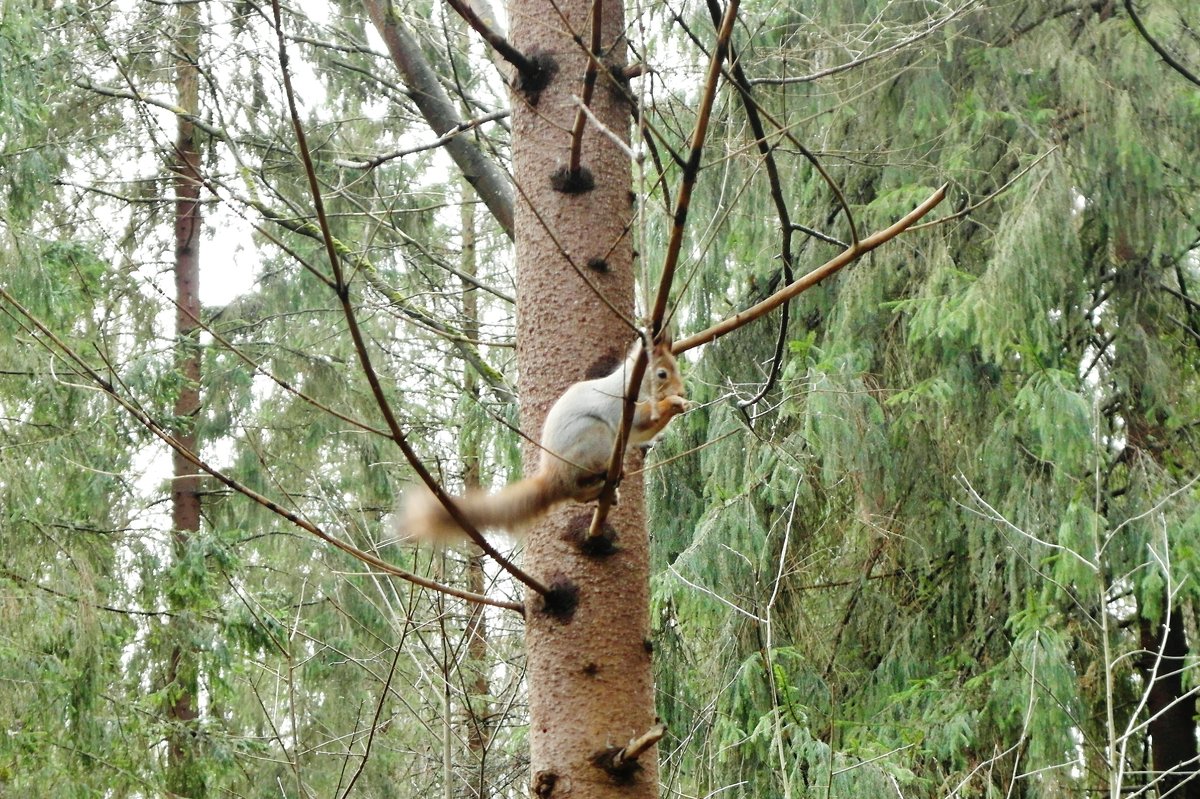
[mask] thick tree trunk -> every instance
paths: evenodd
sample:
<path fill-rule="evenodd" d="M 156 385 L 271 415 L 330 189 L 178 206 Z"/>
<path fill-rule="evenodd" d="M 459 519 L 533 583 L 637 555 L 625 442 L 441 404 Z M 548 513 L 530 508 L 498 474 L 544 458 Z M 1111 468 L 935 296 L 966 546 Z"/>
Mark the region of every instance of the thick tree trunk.
<path fill-rule="evenodd" d="M 621 149 L 589 120 L 583 137 L 580 164 L 592 179 L 563 172 L 570 159 L 571 137 L 589 59 L 585 48 L 591 37 L 592 0 L 514 0 L 510 5 L 511 42 L 525 54 L 538 57 L 550 78 L 543 88 L 514 90 L 513 159 L 518 198 L 515 221 L 518 274 L 517 343 L 524 429 L 535 436 L 550 405 L 570 383 L 612 371 L 635 336 L 629 325 L 602 302 L 580 273 L 601 290 L 615 309 L 633 316 L 633 255 L 628 229 L 632 215 L 631 166 Z M 655 749 L 641 755 L 640 769 L 619 777 L 595 763 L 611 748 L 619 748 L 651 728 L 655 716 L 648 629 L 648 546 L 640 481 L 632 478 L 623 485 L 621 500 L 608 521 L 619 533 L 615 555 L 589 555 L 579 548 L 580 533 L 587 528 L 593 506 L 570 505 L 553 514 L 529 534 L 525 564 L 535 576 L 561 589 L 567 601 L 554 612 L 535 594 L 528 597 L 526 637 L 531 720 L 531 777 L 536 797 L 649 797 L 657 795 Z M 629 110 L 611 84 L 608 69 L 625 65 L 622 6 L 602 3 L 602 61 L 591 110 L 609 131 L 624 138 L 628 133 Z M 537 454 L 528 449 L 528 464 Z"/>
<path fill-rule="evenodd" d="M 201 370 L 197 320 L 200 316 L 199 283 L 199 250 L 201 226 L 199 168 L 199 155 L 194 126 L 179 114 L 175 158 L 175 258 L 176 318 L 175 361 L 182 382 L 172 410 L 177 421 L 173 435 L 186 450 L 198 451 L 194 422 L 200 407 L 199 385 Z M 204 781 L 194 766 L 193 732 L 198 715 L 198 667 L 196 653 L 190 643 L 193 632 L 182 623 L 187 617 L 179 614 L 173 618 L 172 643 L 166 676 L 170 689 L 167 716 L 169 723 L 167 785 L 175 795 L 194 797 L 204 794 Z M 178 559 L 184 557 L 190 542 L 200 527 L 199 479 L 195 467 L 176 451 L 173 456 L 172 533 L 174 556 Z M 178 6 L 179 30 L 174 45 L 178 50 L 176 79 L 179 106 L 194 114 L 198 107 L 198 5 L 187 3 Z"/>
<path fill-rule="evenodd" d="M 1145 653 L 1141 669 L 1148 688 L 1147 712 L 1150 719 L 1148 730 L 1150 736 L 1153 776 L 1161 779 L 1156 795 L 1190 799 L 1200 798 L 1200 768 L 1197 764 L 1196 696 L 1185 688 L 1183 674 L 1189 653 L 1181 615 L 1177 609 L 1172 615 L 1170 627 L 1143 619 L 1140 623 L 1141 641 Z M 1164 594 L 1162 607 L 1167 607 L 1167 598 Z"/>

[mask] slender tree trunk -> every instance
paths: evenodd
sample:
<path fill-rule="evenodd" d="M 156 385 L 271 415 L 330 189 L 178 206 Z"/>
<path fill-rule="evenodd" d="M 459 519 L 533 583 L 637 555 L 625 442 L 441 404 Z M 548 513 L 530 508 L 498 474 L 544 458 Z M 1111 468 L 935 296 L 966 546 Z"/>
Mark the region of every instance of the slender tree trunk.
<path fill-rule="evenodd" d="M 489 740 L 490 692 L 487 668 L 487 621 L 483 605 L 473 603 L 468 605 L 466 664 L 468 697 L 464 701 L 466 739 L 475 772 L 470 784 L 476 799 L 488 799 L 490 792 L 487 779 L 486 758 Z M 462 247 L 459 267 L 465 276 L 473 277 L 477 275 L 475 193 L 464 179 L 463 184 L 461 212 Z M 460 452 L 464 468 L 463 479 L 464 489 L 468 492 L 481 489 L 481 440 L 476 430 L 464 430 Z M 465 278 L 462 283 L 463 332 L 469 339 L 479 339 L 478 288 Z M 482 551 L 472 544 L 467 563 L 467 590 L 481 595 L 485 592 Z M 469 402 L 478 402 L 480 393 L 474 368 L 464 369 L 463 384 Z"/>
<path fill-rule="evenodd" d="M 524 429 L 535 436 L 550 405 L 569 384 L 613 370 L 634 338 L 630 326 L 600 300 L 579 273 L 585 274 L 616 310 L 633 316 L 633 255 L 628 228 L 632 217 L 631 168 L 626 155 L 590 120 L 583 135 L 580 174 L 565 174 L 588 57 L 585 49 L 591 38 L 593 0 L 513 0 L 509 8 L 511 40 L 526 55 L 537 55 L 550 78 L 543 88 L 518 85 L 514 92 L 513 163 L 518 197 L 515 219 L 518 278 L 517 341 Z M 653 797 L 658 789 L 654 748 L 641 756 L 640 767 L 621 777 L 596 764 L 607 753 L 649 730 L 655 719 L 648 631 L 648 545 L 640 480 L 632 479 L 623 484 L 621 501 L 608 520 L 618 533 L 616 554 L 591 556 L 578 546 L 593 507 L 570 505 L 552 514 L 529 535 L 525 562 L 532 573 L 558 589 L 562 602 L 549 606 L 534 594 L 526 599 L 532 791 L 538 798 Z M 590 111 L 611 134 L 627 139 L 630 112 L 610 83 L 609 70 L 626 64 L 621 4 L 596 2 L 601 15 L 601 68 Z M 527 464 L 537 455 L 527 447 Z"/>
<path fill-rule="evenodd" d="M 175 208 L 176 368 L 182 382 L 173 407 L 176 424 L 173 434 L 185 449 L 198 451 L 194 422 L 200 407 L 199 383 L 201 366 L 197 324 L 200 315 L 199 282 L 200 207 L 199 154 L 194 125 L 178 114 L 174 172 Z M 194 729 L 198 716 L 198 663 L 186 614 L 173 616 L 172 647 L 169 657 L 167 679 L 170 686 L 167 713 L 170 729 L 168 744 L 168 788 L 176 795 L 192 797 L 204 795 L 204 779 L 195 765 Z M 195 467 L 178 453 L 173 454 L 172 539 L 175 559 L 182 559 L 200 526 L 199 480 Z M 199 9 L 196 3 L 182 3 L 177 8 L 179 24 L 174 45 L 177 53 L 176 80 L 179 106 L 193 114 L 198 110 L 198 67 Z"/>

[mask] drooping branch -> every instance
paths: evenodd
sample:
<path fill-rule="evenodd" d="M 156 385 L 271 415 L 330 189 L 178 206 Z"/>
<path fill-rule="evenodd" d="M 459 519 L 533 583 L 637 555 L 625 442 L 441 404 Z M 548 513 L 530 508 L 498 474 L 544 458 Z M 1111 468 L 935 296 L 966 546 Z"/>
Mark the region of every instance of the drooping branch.
<path fill-rule="evenodd" d="M 854 261 L 912 227 L 944 199 L 947 187 L 943 184 L 928 198 L 894 224 L 883 230 L 862 239 L 857 246 L 851 246 L 834 258 L 781 289 L 757 304 L 674 344 L 672 351 L 678 354 L 712 341 L 762 316 L 781 304 L 809 289 Z"/>
<path fill-rule="evenodd" d="M 1151 36 L 1134 9 L 1132 0 L 1124 0 L 1124 6 L 1131 20 L 1139 33 L 1161 58 L 1168 65 L 1192 83 L 1200 87 L 1200 79 L 1177 60 L 1170 52 Z"/>
<path fill-rule="evenodd" d="M 0 298 L 5 302 L 39 334 L 38 342 L 52 353 L 66 358 L 80 374 L 88 379 L 146 429 L 194 466 L 214 478 L 233 491 L 244 496 L 297 527 L 310 533 L 336 548 L 381 571 L 427 588 L 449 594 L 464 599 L 520 612 L 524 609 L 519 603 L 503 601 L 461 590 L 406 571 L 331 535 L 317 525 L 236 480 L 210 464 L 185 446 L 135 402 L 121 394 L 113 383 L 92 366 L 73 348 L 53 332 L 48 325 L 30 311 L 1 285 Z"/>
<path fill-rule="evenodd" d="M 305 169 L 310 193 L 332 272 L 337 296 L 363 372 L 393 440 L 419 478 L 444 506 L 451 517 L 485 553 L 513 577 L 543 596 L 547 596 L 551 590 L 500 554 L 468 520 L 424 465 L 408 441 L 395 416 L 370 357 L 351 297 L 350 290 L 329 224 L 318 180 L 297 106 L 291 80 L 279 0 L 271 0 L 278 41 L 278 56 L 283 85 L 299 153 Z"/>
<path fill-rule="evenodd" d="M 373 23 L 383 39 L 390 55 L 412 93 L 412 99 L 435 134 L 442 136 L 460 123 L 459 112 L 442 87 L 437 75 L 422 53 L 418 44 L 409 32 L 402 27 L 389 0 L 364 0 L 364 5 Z M 466 137 L 456 136 L 446 142 L 446 150 L 458 167 L 466 180 L 475 188 L 485 205 L 510 239 L 513 235 L 513 198 L 511 182 L 506 174 Z"/>

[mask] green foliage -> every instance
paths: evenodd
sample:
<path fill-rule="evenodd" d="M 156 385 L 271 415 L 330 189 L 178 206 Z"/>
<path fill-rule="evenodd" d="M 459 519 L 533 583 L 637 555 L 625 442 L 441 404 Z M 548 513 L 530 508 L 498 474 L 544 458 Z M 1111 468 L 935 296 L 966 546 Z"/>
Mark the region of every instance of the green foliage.
<path fill-rule="evenodd" d="M 1140 789 L 1147 762 L 1146 643 L 1163 620 L 1194 617 L 1200 562 L 1196 232 L 1198 92 L 1151 51 L 1118 4 L 944 5 L 861 0 L 742 9 L 734 44 L 750 78 L 810 77 L 800 84 L 755 84 L 790 221 L 850 241 L 846 211 L 779 124 L 815 153 L 842 190 L 860 236 L 888 225 L 945 182 L 944 225 L 904 235 L 792 303 L 781 371 L 761 403 L 743 406 L 767 381 L 779 331 L 776 313 L 686 356 L 689 394 L 701 407 L 673 422 L 645 472 L 653 522 L 653 616 L 661 716 L 669 727 L 663 776 L 671 795 L 742 797 L 1081 797 Z M 340 796 L 422 796 L 486 782 L 503 795 L 525 780 L 518 631 L 497 614 L 485 616 L 491 665 L 474 663 L 465 608 L 374 573 L 214 479 L 204 477 L 202 529 L 181 541 L 171 535 L 168 453 L 7 302 L 0 323 L 0 671 L 11 689 L 0 695 L 0 794 L 86 797 L 164 794 Z M 136 407 L 164 425 L 197 433 L 206 463 L 341 540 L 442 580 L 466 582 L 460 556 L 394 546 L 388 518 L 410 474 L 387 435 L 337 295 L 280 87 L 274 31 L 252 5 L 201 4 L 206 227 L 201 236 L 202 287 L 250 271 L 254 281 L 203 309 L 201 413 L 172 418 L 181 385 L 170 330 L 171 189 L 173 29 L 161 5 L 4 4 L 0 16 L 0 284 Z M 409 440 L 453 488 L 476 461 L 485 486 L 519 470 L 522 441 L 500 376 L 510 359 L 511 306 L 486 290 L 473 317 L 462 299 L 462 193 L 436 148 L 360 169 L 345 163 L 431 141 L 356 2 L 284 13 L 288 48 L 325 205 L 369 355 Z M 672 313 L 682 334 L 746 308 L 781 286 L 782 230 L 737 93 L 722 90 L 694 197 Z M 707 56 L 707 8 L 651 6 L 628 26 L 649 75 L 634 82 L 666 179 L 648 174 L 633 230 L 647 286 L 655 285 L 681 161 Z M 502 79 L 482 67 L 480 44 L 434 3 L 401 12 L 470 118 L 510 102 Z M 477 225 L 477 279 L 511 295 L 509 243 L 493 224 Z M 1189 63 L 1200 63 L 1194 39 L 1162 2 L 1145 9 L 1150 29 Z M 789 254 L 800 275 L 841 248 L 796 229 Z M 492 123 L 461 134 L 504 161 L 508 130 Z M 164 708 L 191 688 L 204 699 L 196 722 L 174 723 Z M 186 740 L 191 766 L 169 778 L 167 740 Z M 484 749 L 467 744 L 466 719 L 496 718 Z M 1113 730 L 1137 730 L 1112 763 Z M 1195 686 L 1193 628 L 1183 679 Z M 446 739 L 456 768 L 442 771 Z"/>
<path fill-rule="evenodd" d="M 1131 741 L 1122 762 L 1106 765 L 1109 713 L 1122 730 L 1146 689 L 1136 620 L 1190 613 L 1195 578 L 1196 462 L 1195 232 L 1195 89 L 1163 67 L 1122 14 L 1063 15 L 1030 9 L 981 9 L 890 55 L 798 87 L 755 86 L 758 102 L 791 120 L 806 120 L 801 139 L 827 149 L 822 161 L 842 186 L 862 233 L 889 225 L 946 180 L 952 197 L 934 216 L 970 209 L 954 222 L 891 242 L 826 285 L 794 301 L 783 377 L 765 401 L 742 416 L 720 403 L 688 422 L 681 448 L 707 447 L 687 461 L 660 514 L 657 632 L 663 649 L 661 713 L 684 745 L 669 764 L 676 782 L 697 795 L 1087 796 L 1150 766 Z M 806 8 L 803 20 L 777 9 L 754 19 L 766 34 L 743 63 L 754 75 L 801 75 L 849 60 L 839 21 L 872 19 L 856 32 L 873 43 L 853 52 L 876 53 L 904 40 L 925 6 L 866 2 Z M 769 357 L 773 323 L 759 322 L 709 347 L 692 374 L 716 386 L 759 378 L 752 365 Z M 847 238 L 836 200 L 806 176 L 801 157 L 776 149 L 790 217 Z M 746 269 L 698 290 L 716 297 L 745 297 L 761 280 L 762 252 L 738 248 Z M 772 222 L 764 179 L 754 176 L 741 215 Z M 826 259 L 801 238 L 799 270 Z M 1168 24 L 1163 30 L 1194 59 L 1197 49 Z"/>

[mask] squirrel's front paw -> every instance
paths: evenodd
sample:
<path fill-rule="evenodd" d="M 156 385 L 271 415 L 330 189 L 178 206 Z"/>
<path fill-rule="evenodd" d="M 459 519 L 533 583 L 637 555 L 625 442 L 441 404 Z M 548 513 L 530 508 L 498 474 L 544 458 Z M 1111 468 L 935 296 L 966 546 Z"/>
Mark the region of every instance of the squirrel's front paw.
<path fill-rule="evenodd" d="M 679 414 L 691 409 L 693 403 L 684 397 L 679 395 L 672 395 L 665 398 L 668 405 L 669 413 L 672 415 Z"/>

